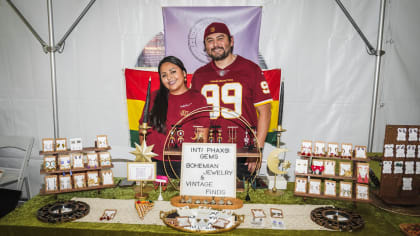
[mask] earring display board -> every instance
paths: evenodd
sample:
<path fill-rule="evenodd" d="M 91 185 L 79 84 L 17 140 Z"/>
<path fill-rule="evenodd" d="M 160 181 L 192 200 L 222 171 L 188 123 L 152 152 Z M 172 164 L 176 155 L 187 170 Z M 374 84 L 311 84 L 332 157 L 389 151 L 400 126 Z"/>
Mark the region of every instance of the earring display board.
<path fill-rule="evenodd" d="M 323 198 L 352 201 L 356 202 L 370 202 L 369 193 L 369 159 L 366 154 L 366 146 L 354 146 L 349 143 L 344 143 L 340 144 L 331 142 L 327 143 L 326 142 L 316 141 L 313 146 L 310 140 L 303 140 L 298 155 L 302 158 L 295 161 L 297 165 L 295 173 L 295 188 L 294 195 L 298 196 L 309 197 Z M 302 168 L 308 168 L 303 171 Z"/>
<path fill-rule="evenodd" d="M 106 138 L 103 134 L 100 138 L 101 142 L 95 141 L 95 143 L 100 143 L 104 146 L 98 147 L 79 147 L 74 150 L 67 148 L 67 142 L 65 138 L 55 140 L 53 139 L 43 139 L 43 150 L 39 154 L 44 156 L 44 161 L 40 173 L 45 175 L 45 183 L 43 187 L 40 191 L 40 195 L 55 194 L 62 193 L 114 187 L 113 174 L 111 169 L 113 166 L 110 153 L 106 151 L 111 149 Z M 60 148 L 51 149 L 49 144 L 60 143 Z M 105 148 L 104 144 L 108 145 Z"/>
<path fill-rule="evenodd" d="M 387 125 L 385 132 L 384 146 L 381 175 L 381 182 L 379 192 L 379 197 L 385 202 L 389 204 L 412 205 L 420 205 L 420 134 L 420 125 Z"/>

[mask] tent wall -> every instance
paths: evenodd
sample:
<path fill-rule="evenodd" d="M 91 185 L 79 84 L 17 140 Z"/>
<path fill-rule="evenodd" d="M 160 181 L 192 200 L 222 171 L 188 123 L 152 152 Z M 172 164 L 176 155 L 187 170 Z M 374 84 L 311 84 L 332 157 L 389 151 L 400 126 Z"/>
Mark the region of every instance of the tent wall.
<path fill-rule="evenodd" d="M 113 158 L 130 158 L 129 137 L 123 68 L 134 66 L 142 49 L 153 36 L 163 31 L 162 6 L 203 6 L 262 5 L 263 13 L 260 41 L 260 51 L 269 68 L 282 68 L 285 81 L 285 100 L 283 125 L 288 131 L 282 136 L 289 150 L 285 157 L 293 162 L 302 139 L 336 142 L 349 142 L 355 145 L 367 145 L 368 140 L 370 109 L 372 98 L 375 58 L 367 54 L 364 44 L 333 0 L 223 1 L 204 1 L 109 0 L 96 2 L 66 41 L 64 52 L 56 55 L 58 110 L 60 137 L 82 137 L 85 146 L 92 146 L 97 134 L 108 134 Z M 52 109 L 49 59 L 37 41 L 5 1 L 0 0 L 0 135 L 30 135 L 36 137 L 32 161 L 31 180 L 41 184 L 43 178 L 39 174 L 41 138 L 53 137 Z M 420 124 L 420 81 L 417 77 L 419 73 L 420 49 L 416 44 L 420 40 L 419 17 L 420 2 L 413 0 L 387 1 L 384 47 L 386 53 L 383 58 L 377 118 L 373 150 L 382 151 L 385 124 Z M 344 4 L 372 44 L 376 46 L 379 12 L 379 1 L 345 0 Z M 53 0 L 55 39 L 59 40 L 87 4 L 87 0 Z M 46 3 L 42 0 L 27 1 L 13 0 L 15 4 L 44 40 L 48 40 Z M 125 176 L 124 169 L 117 166 L 114 171 L 118 175 Z M 264 157 L 273 149 L 267 144 Z M 31 190 L 37 192 L 37 186 Z"/>

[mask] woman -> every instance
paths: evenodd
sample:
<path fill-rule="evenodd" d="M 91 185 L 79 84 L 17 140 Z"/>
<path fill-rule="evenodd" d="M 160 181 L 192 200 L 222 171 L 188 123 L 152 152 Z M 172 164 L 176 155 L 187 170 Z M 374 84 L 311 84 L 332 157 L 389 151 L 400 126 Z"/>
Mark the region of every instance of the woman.
<path fill-rule="evenodd" d="M 168 56 L 160 61 L 158 68 L 160 79 L 160 88 L 152 94 L 150 107 L 149 124 L 152 128 L 146 138 L 148 146 L 154 144 L 153 152 L 159 155 L 154 157 L 153 161 L 157 162 L 157 175 L 166 175 L 163 165 L 163 153 L 164 143 L 168 133 L 177 122 L 195 109 L 207 106 L 206 99 L 198 92 L 187 87 L 187 72 L 181 60 L 173 56 Z M 209 122 L 209 112 L 203 112 L 186 118 L 177 129 L 178 131 L 173 132 L 168 139 L 168 143 L 172 147 L 179 147 L 184 142 L 196 142 L 197 131 L 201 134 L 204 142 L 207 141 Z M 177 175 L 180 176 L 180 157 L 170 156 L 172 165 Z M 170 167 L 169 163 L 165 163 L 167 173 L 173 178 L 173 172 Z M 141 125 L 143 117 L 139 120 Z M 144 137 L 140 137 L 141 142 Z M 167 155 L 164 160 L 168 160 Z M 204 128 L 195 128 L 198 126 Z"/>

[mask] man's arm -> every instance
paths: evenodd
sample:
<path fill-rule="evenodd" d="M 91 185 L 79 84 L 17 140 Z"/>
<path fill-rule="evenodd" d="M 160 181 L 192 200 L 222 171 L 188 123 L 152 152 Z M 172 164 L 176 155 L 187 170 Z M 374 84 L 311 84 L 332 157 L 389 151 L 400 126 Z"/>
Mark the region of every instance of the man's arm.
<path fill-rule="evenodd" d="M 263 148 L 268 131 L 269 125 L 270 125 L 271 115 L 271 103 L 267 103 L 269 104 L 264 104 L 256 107 L 258 114 L 259 114 L 257 124 L 257 133 L 258 147 L 256 148 Z M 255 158 L 248 158 L 246 163 L 248 166 L 248 171 L 253 172 L 257 166 L 256 163 L 257 165 Z"/>

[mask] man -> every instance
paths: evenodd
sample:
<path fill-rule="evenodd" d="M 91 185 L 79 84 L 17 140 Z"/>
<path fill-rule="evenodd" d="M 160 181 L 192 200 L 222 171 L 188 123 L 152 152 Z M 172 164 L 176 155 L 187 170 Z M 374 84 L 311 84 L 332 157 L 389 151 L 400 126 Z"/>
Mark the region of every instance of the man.
<path fill-rule="evenodd" d="M 259 66 L 251 61 L 233 53 L 234 39 L 226 25 L 222 23 L 215 22 L 206 27 L 204 34 L 204 40 L 205 50 L 212 59 L 210 63 L 200 68 L 194 73 L 192 81 L 192 88 L 202 93 L 206 98 L 208 105 L 214 106 L 210 116 L 213 126 L 220 126 L 222 130 L 223 142 L 236 142 L 239 149 L 245 145 L 244 144 L 245 133 L 250 134 L 250 130 L 238 118 L 242 117 L 253 126 L 257 127 L 257 148 L 263 147 L 269 126 L 271 114 L 271 103 L 272 99 L 268 85 Z M 253 172 L 256 167 L 256 159 L 248 158 L 244 164 L 249 172 Z M 238 172 L 242 171 L 238 165 Z"/>

